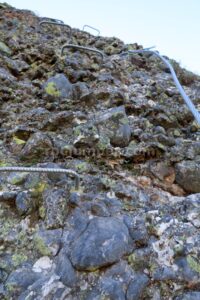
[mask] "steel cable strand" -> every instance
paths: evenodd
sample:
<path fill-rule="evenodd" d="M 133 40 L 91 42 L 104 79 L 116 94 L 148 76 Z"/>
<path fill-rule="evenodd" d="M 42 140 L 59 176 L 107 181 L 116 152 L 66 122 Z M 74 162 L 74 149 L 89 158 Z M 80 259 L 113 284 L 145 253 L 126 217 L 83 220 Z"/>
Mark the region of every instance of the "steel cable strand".
<path fill-rule="evenodd" d="M 80 186 L 80 178 L 78 174 L 74 171 L 69 169 L 55 168 L 49 168 L 31 167 L 0 167 L 0 172 L 31 172 L 48 173 L 63 173 L 71 175 L 75 178 L 75 189 L 78 190 L 79 190 Z"/>
<path fill-rule="evenodd" d="M 199 126 L 200 124 L 200 114 L 194 105 L 191 99 L 188 97 L 179 81 L 173 68 L 169 61 L 166 59 L 161 55 L 160 55 L 158 51 L 150 50 L 152 48 L 146 48 L 148 49 L 138 50 L 130 50 L 127 52 L 128 54 L 143 53 L 151 53 L 155 55 L 160 58 L 163 62 L 169 69 L 171 73 L 172 77 L 177 88 L 187 106 L 193 115 Z M 122 55 L 125 54 L 127 53 L 122 53 Z"/>

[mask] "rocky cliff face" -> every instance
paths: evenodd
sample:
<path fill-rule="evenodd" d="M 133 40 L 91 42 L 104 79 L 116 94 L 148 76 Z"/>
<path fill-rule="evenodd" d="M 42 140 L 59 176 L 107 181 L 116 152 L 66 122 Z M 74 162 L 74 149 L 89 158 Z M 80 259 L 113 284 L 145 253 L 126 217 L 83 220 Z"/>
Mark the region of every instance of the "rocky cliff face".
<path fill-rule="evenodd" d="M 16 9 L 1 3 L 0 8 L 0 166 L 61 167 L 71 169 L 80 174 L 82 186 L 75 190 L 73 179 L 63 174 L 15 173 L 0 173 L 0 299 L 40 300 L 71 299 L 99 300 L 108 299 L 118 300 L 149 299 L 200 299 L 200 183 L 200 137 L 198 128 L 174 85 L 169 72 L 158 59 L 151 55 L 120 56 L 123 51 L 141 48 L 136 44 L 126 45 L 117 38 L 96 37 L 76 29 L 72 29 L 72 42 L 78 45 L 92 47 L 106 53 L 104 58 L 95 53 L 66 48 L 62 57 L 61 48 L 69 39 L 69 28 L 50 25 L 38 26 L 41 19 L 29 11 Z M 180 68 L 176 62 L 172 61 L 177 74 L 187 93 L 200 109 L 200 77 Z"/>

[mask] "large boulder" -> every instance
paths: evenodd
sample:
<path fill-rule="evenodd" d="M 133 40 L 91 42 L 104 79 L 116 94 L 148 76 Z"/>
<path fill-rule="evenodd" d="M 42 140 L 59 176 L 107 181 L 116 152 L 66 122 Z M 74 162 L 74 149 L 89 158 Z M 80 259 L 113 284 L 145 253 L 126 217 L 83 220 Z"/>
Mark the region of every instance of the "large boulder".
<path fill-rule="evenodd" d="M 87 228 L 74 243 L 72 247 L 71 258 L 72 263 L 76 269 L 83 270 L 94 270 L 99 268 L 105 266 L 109 265 L 119 260 L 124 254 L 128 253 L 129 249 L 129 234 L 128 229 L 122 221 L 116 218 L 109 218 L 99 217 L 91 220 Z"/>

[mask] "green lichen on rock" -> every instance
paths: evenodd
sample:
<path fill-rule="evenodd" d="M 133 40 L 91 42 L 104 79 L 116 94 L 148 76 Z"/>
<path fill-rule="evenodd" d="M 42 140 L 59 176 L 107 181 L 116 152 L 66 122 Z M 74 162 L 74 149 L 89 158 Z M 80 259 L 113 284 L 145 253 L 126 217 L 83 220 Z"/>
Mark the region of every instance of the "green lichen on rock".
<path fill-rule="evenodd" d="M 2 221 L 0 225 L 0 239 L 2 239 L 6 238 L 11 230 L 14 229 L 14 228 L 16 224 L 15 220 L 16 222 L 16 220 L 11 218 L 7 219 L 9 218 L 2 218 L 1 221 Z"/>
<path fill-rule="evenodd" d="M 62 155 L 67 156 L 71 156 L 74 154 L 72 153 L 76 151 L 74 147 L 72 146 L 74 145 L 65 144 L 67 145 L 61 146 L 61 151 Z"/>
<path fill-rule="evenodd" d="M 18 266 L 28 259 L 28 257 L 22 253 L 17 254 L 17 253 L 13 255 L 12 258 L 13 263 L 16 268 Z"/>
<path fill-rule="evenodd" d="M 73 130 L 74 135 L 77 136 L 81 135 L 81 126 L 76 126 Z"/>
<path fill-rule="evenodd" d="M 31 190 L 31 195 L 35 197 L 41 195 L 47 187 L 48 186 L 46 182 L 38 182 Z"/>
<path fill-rule="evenodd" d="M 187 258 L 187 262 L 190 268 L 194 271 L 200 274 L 200 263 L 195 260 L 197 259 L 195 259 L 190 255 L 188 255 Z"/>
<path fill-rule="evenodd" d="M 111 189 L 115 187 L 116 184 L 114 180 L 113 180 L 107 176 L 105 176 L 100 179 L 100 180 L 102 184 L 105 188 L 111 188 Z"/>
<path fill-rule="evenodd" d="M 39 253 L 44 256 L 48 256 L 52 253 L 51 252 L 45 244 L 41 237 L 40 237 L 36 235 L 34 239 L 34 243 L 35 247 L 39 252 Z"/>
<path fill-rule="evenodd" d="M 23 184 L 26 179 L 28 175 L 28 173 L 26 172 L 22 172 L 20 173 L 15 173 L 11 174 L 8 178 L 8 182 L 11 184 L 15 185 L 19 185 Z"/>
<path fill-rule="evenodd" d="M 45 88 L 45 92 L 49 95 L 53 96 L 58 97 L 61 95 L 60 91 L 57 90 L 56 85 L 54 82 L 49 82 Z"/>
<path fill-rule="evenodd" d="M 24 247 L 30 248 L 31 247 L 32 249 L 32 245 L 33 244 L 29 243 L 29 239 L 26 231 L 20 231 L 17 237 L 17 238 L 20 242 L 20 245 Z"/>
<path fill-rule="evenodd" d="M 119 123 L 125 125 L 129 124 L 129 121 L 127 117 L 123 117 L 125 118 L 121 118 L 119 121 Z"/>
<path fill-rule="evenodd" d="M 132 254 L 128 256 L 128 262 L 132 269 L 134 269 L 136 271 L 140 270 L 144 268 L 144 265 L 143 260 L 141 260 L 138 256 L 133 253 Z"/>
<path fill-rule="evenodd" d="M 88 167 L 88 164 L 86 162 L 82 162 L 78 164 L 77 163 L 76 167 L 79 173 L 81 173 L 87 171 Z"/>
<path fill-rule="evenodd" d="M 109 46 L 106 46 L 104 50 L 106 54 L 114 54 L 116 50 L 112 45 L 107 45 Z"/>
<path fill-rule="evenodd" d="M 4 43 L 0 41 L 0 52 L 8 56 L 10 56 L 12 52 L 11 51 L 8 46 Z"/>
<path fill-rule="evenodd" d="M 45 219 L 46 214 L 46 210 L 44 206 L 40 206 L 39 209 L 39 216 L 43 219 Z"/>
<path fill-rule="evenodd" d="M 128 260 L 129 264 L 134 264 L 136 260 L 136 257 L 134 253 L 133 253 L 128 256 Z"/>
<path fill-rule="evenodd" d="M 100 138 L 96 146 L 97 146 L 97 148 L 101 151 L 103 151 L 109 148 L 110 144 L 110 139 L 106 136 L 100 136 Z"/>
<path fill-rule="evenodd" d="M 6 283 L 6 285 L 5 285 L 8 292 L 10 293 L 14 292 L 16 287 L 14 287 L 16 286 L 11 283 Z M 8 297 L 6 300 L 9 299 Z"/>
<path fill-rule="evenodd" d="M 2 161 L 0 161 L 0 167 L 4 167 L 9 166 L 9 163 Z"/>
<path fill-rule="evenodd" d="M 154 260 L 153 260 L 149 257 L 145 255 L 141 255 L 137 250 L 128 256 L 128 260 L 127 258 L 129 264 L 134 271 L 143 271 L 145 269 L 149 269 L 152 274 L 153 270 L 157 268 L 157 265 L 156 265 Z"/>

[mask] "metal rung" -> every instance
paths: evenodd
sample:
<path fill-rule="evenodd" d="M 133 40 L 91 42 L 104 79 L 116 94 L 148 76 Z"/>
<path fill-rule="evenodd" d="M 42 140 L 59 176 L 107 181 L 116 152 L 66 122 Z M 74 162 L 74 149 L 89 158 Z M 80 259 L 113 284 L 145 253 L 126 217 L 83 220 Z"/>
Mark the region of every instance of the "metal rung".
<path fill-rule="evenodd" d="M 65 48 L 80 49 L 80 50 L 89 51 L 96 53 L 102 57 L 103 60 L 104 56 L 104 53 L 94 48 L 91 48 L 83 46 L 72 44 L 66 44 L 62 47 L 61 51 L 61 55 L 63 55 L 63 52 Z"/>
<path fill-rule="evenodd" d="M 72 33 L 72 29 L 69 25 L 65 24 L 61 21 L 60 20 L 54 21 L 53 21 L 44 20 L 40 22 L 39 25 L 40 26 L 45 25 L 43 24 L 48 24 L 53 25 L 65 27 L 69 29 L 69 38 L 71 41 Z M 58 21 L 60 22 L 57 22 Z"/>
<path fill-rule="evenodd" d="M 96 31 L 97 32 L 97 36 L 101 35 L 100 34 L 100 30 L 97 29 L 89 25 L 84 25 L 82 29 L 84 31 L 85 28 L 87 27 Z"/>
<path fill-rule="evenodd" d="M 65 23 L 61 20 L 47 17 L 43 17 L 42 20 L 43 21 L 57 22 L 58 23 L 63 24 Z"/>

